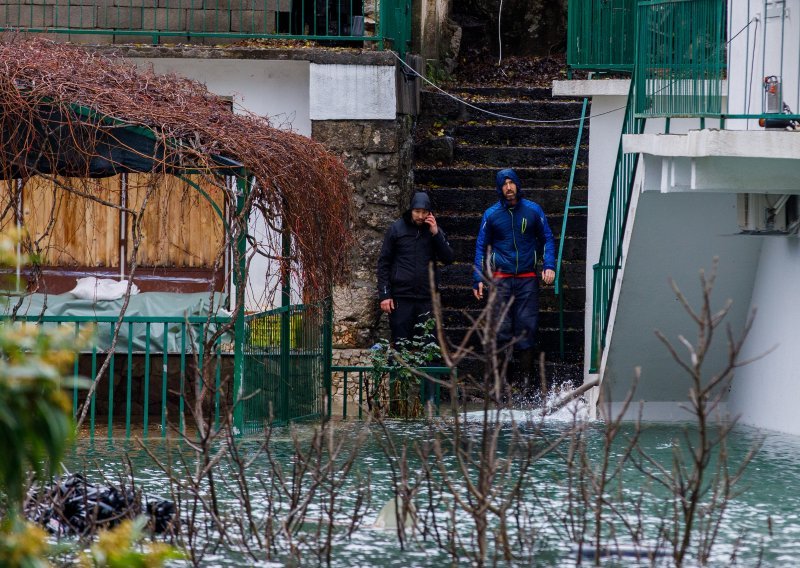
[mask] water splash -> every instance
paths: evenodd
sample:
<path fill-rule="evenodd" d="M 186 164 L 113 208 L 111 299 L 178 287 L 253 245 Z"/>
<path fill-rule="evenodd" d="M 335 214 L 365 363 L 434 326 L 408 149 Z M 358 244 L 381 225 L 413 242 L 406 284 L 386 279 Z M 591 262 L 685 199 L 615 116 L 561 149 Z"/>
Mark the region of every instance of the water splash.
<path fill-rule="evenodd" d="M 568 382 L 555 389 L 548 391 L 546 399 L 542 400 L 541 395 L 512 397 L 511 408 L 493 409 L 489 411 L 489 420 L 505 423 L 530 423 L 543 422 L 560 423 L 587 422 L 592 420 L 590 407 L 585 396 L 580 396 L 558 408 L 555 407 L 574 390 L 574 386 Z M 464 417 L 469 421 L 476 421 L 483 420 L 484 410 L 465 412 Z"/>

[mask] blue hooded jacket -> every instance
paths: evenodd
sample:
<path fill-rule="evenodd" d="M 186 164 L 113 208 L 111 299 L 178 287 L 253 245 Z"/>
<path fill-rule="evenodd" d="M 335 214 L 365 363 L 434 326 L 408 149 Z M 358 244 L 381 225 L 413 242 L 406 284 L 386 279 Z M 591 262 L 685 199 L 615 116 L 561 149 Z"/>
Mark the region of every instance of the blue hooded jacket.
<path fill-rule="evenodd" d="M 491 270 L 513 275 L 536 271 L 537 259 L 542 258 L 542 268 L 555 270 L 555 243 L 545 215 L 541 207 L 532 201 L 522 198 L 522 188 L 517 174 L 511 169 L 503 169 L 496 174 L 496 189 L 500 200 L 484 213 L 477 240 L 473 274 L 474 287 L 484 280 L 483 275 L 486 251 L 491 246 Z M 513 181 L 518 189 L 516 206 L 510 207 L 501 190 L 507 178 Z"/>

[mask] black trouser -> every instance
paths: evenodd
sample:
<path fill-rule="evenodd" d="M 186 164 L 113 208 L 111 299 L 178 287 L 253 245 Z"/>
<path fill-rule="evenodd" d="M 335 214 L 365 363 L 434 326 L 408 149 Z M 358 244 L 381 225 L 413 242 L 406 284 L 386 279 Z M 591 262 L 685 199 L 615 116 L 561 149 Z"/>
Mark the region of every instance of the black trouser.
<path fill-rule="evenodd" d="M 416 340 L 423 339 L 422 329 L 417 326 L 425 323 L 429 318 L 433 318 L 431 299 L 403 298 L 393 298 L 395 307 L 389 318 L 393 345 L 402 340 Z M 434 386 L 430 381 L 426 381 L 424 399 L 429 400 L 434 399 Z M 435 339 L 431 337 L 432 342 Z"/>
<path fill-rule="evenodd" d="M 502 278 L 495 281 L 497 288 L 497 309 L 502 310 L 513 299 L 514 300 L 509 309 L 497 332 L 497 345 L 503 347 L 513 339 L 517 340 L 513 348 L 520 351 L 535 348 L 539 313 L 539 286 L 538 279 L 534 277 L 529 278 Z"/>
<path fill-rule="evenodd" d="M 390 315 L 390 325 L 392 338 L 392 342 L 395 343 L 402 339 L 410 340 L 421 337 L 421 332 L 417 325 L 422 324 L 430 318 L 433 317 L 431 299 L 402 298 L 394 298 L 394 302 L 395 308 Z"/>
<path fill-rule="evenodd" d="M 539 283 L 536 277 L 506 278 L 496 280 L 498 296 L 497 309 L 502 311 L 512 298 L 514 300 L 497 332 L 497 344 L 501 348 L 513 340 L 517 341 L 513 344 L 514 356 L 509 372 L 510 382 L 527 387 L 537 388 L 535 381 L 535 357 L 539 312 Z"/>

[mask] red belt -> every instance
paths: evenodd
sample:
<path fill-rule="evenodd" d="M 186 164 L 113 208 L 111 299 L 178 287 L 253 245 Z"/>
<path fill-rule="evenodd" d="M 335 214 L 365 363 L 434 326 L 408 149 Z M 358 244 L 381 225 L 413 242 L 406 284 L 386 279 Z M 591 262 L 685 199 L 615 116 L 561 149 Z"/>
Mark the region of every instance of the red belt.
<path fill-rule="evenodd" d="M 527 272 L 518 274 L 514 274 L 498 272 L 494 272 L 493 277 L 498 279 L 513 278 L 536 278 L 536 272 Z"/>

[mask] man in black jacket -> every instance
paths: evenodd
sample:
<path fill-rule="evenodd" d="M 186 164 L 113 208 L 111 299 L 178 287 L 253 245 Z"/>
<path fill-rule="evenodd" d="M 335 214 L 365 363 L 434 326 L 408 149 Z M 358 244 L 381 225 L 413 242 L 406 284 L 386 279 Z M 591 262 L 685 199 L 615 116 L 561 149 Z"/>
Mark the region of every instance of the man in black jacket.
<path fill-rule="evenodd" d="M 416 192 L 412 198 L 410 208 L 401 218 L 394 222 L 386 232 L 378 263 L 378 290 L 381 309 L 389 315 L 393 343 L 403 339 L 410 339 L 416 334 L 415 326 L 425 321 L 432 310 L 429 280 L 429 263 L 440 261 L 447 265 L 454 261 L 454 253 L 431 211 L 431 202 L 429 196 L 422 192 Z"/>

